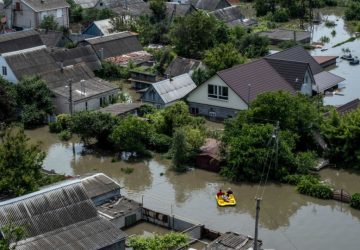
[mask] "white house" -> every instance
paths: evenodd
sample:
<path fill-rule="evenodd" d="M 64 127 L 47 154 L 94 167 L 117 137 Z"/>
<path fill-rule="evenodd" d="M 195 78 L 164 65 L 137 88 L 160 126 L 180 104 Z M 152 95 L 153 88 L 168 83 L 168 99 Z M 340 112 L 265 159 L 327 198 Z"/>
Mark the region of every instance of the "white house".
<path fill-rule="evenodd" d="M 9 28 L 21 28 L 19 29 L 39 28 L 40 25 L 45 16 L 54 16 L 59 26 L 69 27 L 69 9 L 70 5 L 64 0 L 12 0 L 11 3 L 5 6 L 5 11 L 7 19 L 7 24 Z"/>

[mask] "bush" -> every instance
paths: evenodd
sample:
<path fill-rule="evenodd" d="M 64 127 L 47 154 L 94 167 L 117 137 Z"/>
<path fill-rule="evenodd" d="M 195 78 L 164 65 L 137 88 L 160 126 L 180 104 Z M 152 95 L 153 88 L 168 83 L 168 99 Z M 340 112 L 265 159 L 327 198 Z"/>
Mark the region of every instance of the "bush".
<path fill-rule="evenodd" d="M 336 23 L 335 22 L 330 20 L 326 20 L 325 22 L 325 26 L 329 28 L 337 26 L 336 25 Z"/>
<path fill-rule="evenodd" d="M 320 40 L 322 43 L 326 43 L 330 42 L 330 38 L 326 36 L 322 36 L 321 38 L 320 36 Z"/>
<path fill-rule="evenodd" d="M 351 207 L 358 209 L 360 209 L 360 193 L 356 193 L 351 196 L 351 200 L 350 203 Z"/>
<path fill-rule="evenodd" d="M 53 123 L 49 123 L 49 129 L 50 133 L 60 133 L 62 130 L 61 124 L 58 122 L 51 122 Z"/>
<path fill-rule="evenodd" d="M 129 70 L 127 67 L 122 66 L 118 65 L 115 63 L 107 61 L 102 61 L 102 68 L 99 70 L 95 71 L 96 76 L 100 77 L 101 78 L 113 78 L 128 79 L 130 75 Z"/>
<path fill-rule="evenodd" d="M 61 114 L 57 116 L 57 121 L 60 125 L 62 129 L 62 130 L 69 129 L 71 128 L 72 120 L 72 119 L 71 115 L 67 114 Z"/>
<path fill-rule="evenodd" d="M 154 133 L 150 136 L 148 144 L 149 148 L 154 150 L 158 152 L 167 152 L 170 148 L 172 144 L 172 138 L 168 136 L 163 134 Z"/>
<path fill-rule="evenodd" d="M 59 135 L 60 140 L 65 141 L 67 141 L 71 139 L 72 135 L 70 131 L 68 130 L 64 130 L 60 132 Z"/>
<path fill-rule="evenodd" d="M 345 18 L 347 21 L 356 20 L 360 20 L 360 2 L 356 2 L 354 1 L 349 4 L 350 5 L 346 8 L 345 13 Z"/>
<path fill-rule="evenodd" d="M 303 175 L 293 174 L 295 175 L 289 175 L 285 176 L 282 180 L 282 182 L 284 182 L 291 185 L 298 185 L 298 184 L 301 180 L 303 177 Z"/>
<path fill-rule="evenodd" d="M 272 17 L 273 21 L 278 22 L 287 22 L 289 19 L 289 15 L 288 10 L 287 10 L 283 8 L 279 9 L 277 9 L 274 13 Z"/>
<path fill-rule="evenodd" d="M 289 41 L 284 41 L 278 44 L 278 47 L 282 49 L 286 49 L 296 46 L 298 43 L 296 41 L 292 40 L 287 40 Z"/>
<path fill-rule="evenodd" d="M 331 199 L 333 195 L 333 193 L 330 187 L 325 184 L 321 183 L 318 179 L 312 176 L 303 176 L 300 180 L 297 185 L 297 190 L 302 194 L 308 195 L 314 197 L 322 199 Z"/>

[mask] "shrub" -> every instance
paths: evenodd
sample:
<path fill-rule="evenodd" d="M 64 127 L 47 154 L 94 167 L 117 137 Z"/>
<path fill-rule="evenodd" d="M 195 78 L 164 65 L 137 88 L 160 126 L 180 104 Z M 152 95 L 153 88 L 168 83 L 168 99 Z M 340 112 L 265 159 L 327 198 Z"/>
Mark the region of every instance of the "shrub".
<path fill-rule="evenodd" d="M 124 167 L 126 168 L 121 168 L 121 171 L 125 173 L 125 174 L 129 174 L 133 173 L 134 169 L 135 168 L 128 167 Z"/>
<path fill-rule="evenodd" d="M 324 43 L 328 43 L 330 40 L 330 38 L 326 36 L 322 36 L 320 39 L 321 42 Z"/>
<path fill-rule="evenodd" d="M 289 15 L 288 10 L 287 10 L 283 8 L 279 9 L 277 9 L 274 13 L 272 17 L 273 19 L 273 21 L 278 22 L 287 22 L 289 19 Z"/>
<path fill-rule="evenodd" d="M 172 144 L 172 138 L 168 136 L 163 134 L 154 133 L 150 136 L 148 144 L 149 148 L 154 150 L 158 152 L 167 152 L 171 146 Z"/>
<path fill-rule="evenodd" d="M 53 123 L 49 123 L 49 129 L 50 133 L 60 133 L 62 130 L 61 124 L 58 122 L 51 122 Z"/>
<path fill-rule="evenodd" d="M 69 129 L 71 128 L 72 120 L 71 115 L 67 114 L 59 114 L 57 117 L 57 121 L 60 125 L 62 129 L 62 130 Z"/>
<path fill-rule="evenodd" d="M 301 180 L 303 176 L 304 175 L 293 174 L 295 175 L 288 175 L 283 178 L 282 181 L 288 184 L 293 185 L 297 185 Z"/>
<path fill-rule="evenodd" d="M 64 130 L 60 132 L 59 135 L 60 140 L 65 141 L 71 140 L 70 139 L 72 136 L 71 132 L 68 130 Z"/>
<path fill-rule="evenodd" d="M 279 43 L 278 47 L 282 49 L 286 49 L 296 46 L 298 43 L 296 41 L 292 40 L 287 40 L 289 41 L 284 41 L 280 43 Z"/>
<path fill-rule="evenodd" d="M 329 28 L 337 26 L 336 25 L 336 23 L 335 22 L 330 20 L 326 20 L 325 22 L 325 26 Z"/>
<path fill-rule="evenodd" d="M 302 194 L 304 194 L 318 198 L 325 199 L 331 199 L 333 194 L 333 193 L 330 187 L 325 184 L 321 183 L 318 179 L 312 176 L 303 176 L 300 180 L 297 185 L 297 190 Z"/>
<path fill-rule="evenodd" d="M 351 196 L 351 200 L 350 203 L 351 207 L 358 209 L 360 209 L 360 193 L 356 193 Z"/>

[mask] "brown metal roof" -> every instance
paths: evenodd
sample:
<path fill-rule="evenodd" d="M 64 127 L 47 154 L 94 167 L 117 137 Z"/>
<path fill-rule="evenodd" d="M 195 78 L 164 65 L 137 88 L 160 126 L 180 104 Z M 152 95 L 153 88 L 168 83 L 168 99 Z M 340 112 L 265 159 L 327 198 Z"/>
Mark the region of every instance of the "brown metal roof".
<path fill-rule="evenodd" d="M 215 159 L 219 160 L 220 158 L 220 141 L 217 140 L 212 138 L 207 138 L 204 144 L 200 149 L 201 152 L 200 155 L 207 155 Z"/>
<path fill-rule="evenodd" d="M 288 91 L 294 94 L 296 93 L 294 87 L 285 80 L 265 59 L 260 59 L 250 63 L 238 65 L 232 68 L 220 71 L 216 74 L 236 93 L 237 93 L 242 100 L 247 103 L 255 99 L 259 94 L 267 92 L 283 90 Z"/>
<path fill-rule="evenodd" d="M 338 56 L 313 56 L 313 57 L 317 63 L 321 64 L 320 65 L 324 63 L 326 63 L 330 61 L 338 58 Z"/>
<path fill-rule="evenodd" d="M 318 92 L 323 92 L 329 89 L 334 87 L 345 80 L 345 79 L 341 77 L 331 73 L 327 71 L 324 71 L 314 75 L 314 77 L 317 87 Z"/>
<path fill-rule="evenodd" d="M 303 83 L 304 83 L 304 80 L 305 74 L 307 70 L 311 71 L 308 63 L 277 59 L 265 58 L 270 65 L 289 83 L 297 90 L 300 91 Z"/>
<path fill-rule="evenodd" d="M 313 74 L 317 74 L 323 71 L 323 69 L 315 60 L 309 53 L 309 52 L 305 50 L 302 46 L 298 45 L 293 47 L 274 54 L 268 56 L 265 58 L 276 59 L 291 61 L 295 61 L 309 63 L 310 66 Z"/>
<path fill-rule="evenodd" d="M 353 111 L 359 108 L 360 106 L 360 100 L 358 99 L 354 99 L 356 100 L 353 100 L 343 105 L 338 107 L 337 110 L 340 114 L 345 114 L 349 112 Z"/>

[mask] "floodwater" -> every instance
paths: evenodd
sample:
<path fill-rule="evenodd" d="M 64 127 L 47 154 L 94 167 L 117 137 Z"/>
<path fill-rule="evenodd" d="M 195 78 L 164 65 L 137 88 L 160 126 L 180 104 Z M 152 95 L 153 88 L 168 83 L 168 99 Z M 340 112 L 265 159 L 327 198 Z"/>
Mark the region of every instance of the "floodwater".
<path fill-rule="evenodd" d="M 313 31 L 313 41 L 315 42 L 320 41 L 321 36 L 326 36 L 330 38 L 330 42 L 323 47 L 328 50 L 322 52 L 321 49 L 316 49 L 311 52 L 312 55 L 324 56 L 326 55 L 335 56 L 339 56 L 337 62 L 337 66 L 329 70 L 329 71 L 346 79 L 344 83 L 345 87 L 341 92 L 341 95 L 337 95 L 329 96 L 324 98 L 324 103 L 328 105 L 341 105 L 360 97 L 360 65 L 350 66 L 348 61 L 340 59 L 340 57 L 344 54 L 342 50 L 348 48 L 353 56 L 358 56 L 360 59 L 360 38 L 357 38 L 355 41 L 346 43 L 340 46 L 333 48 L 332 47 L 336 44 L 344 41 L 356 35 L 350 30 L 350 28 L 341 16 L 343 15 L 343 10 L 339 8 L 332 9 L 323 11 L 323 19 L 336 22 L 336 26 L 329 28 L 325 26 L 325 22 L 314 26 Z M 336 35 L 332 37 L 331 32 L 335 29 Z"/>
<path fill-rule="evenodd" d="M 81 143 L 75 142 L 64 143 L 60 142 L 56 135 L 47 133 L 48 127 L 27 131 L 32 141 L 42 141 L 41 147 L 48 153 L 44 164 L 46 169 L 73 175 L 83 175 L 93 172 L 103 172 L 118 181 L 123 188 L 122 193 L 138 201 L 143 201 L 145 206 L 154 209 L 202 223 L 211 228 L 222 232 L 233 231 L 250 235 L 254 235 L 255 212 L 255 197 L 258 186 L 245 183 L 234 184 L 228 182 L 217 174 L 197 169 L 192 170 L 184 174 L 178 174 L 170 170 L 168 160 L 163 158 L 159 155 L 155 155 L 153 159 L 134 163 L 112 162 L 110 156 L 100 156 L 88 154 L 82 155 L 83 148 Z M 268 184 L 265 189 L 261 205 L 259 234 L 264 243 L 265 248 L 285 250 L 296 249 L 315 249 L 319 250 L 340 249 L 359 249 L 360 241 L 359 235 L 360 229 L 360 211 L 335 201 L 325 201 L 298 194 L 293 186 L 286 185 Z M 321 176 L 334 185 L 351 192 L 360 192 L 360 174 L 342 171 L 327 169 L 321 172 Z M 234 207 L 219 208 L 215 201 L 215 194 L 219 188 L 225 189 L 229 187 L 233 188 L 238 204 Z M 127 175 L 121 168 L 130 167 L 134 169 L 133 173 Z M 145 228 L 145 231 L 153 230 Z"/>

